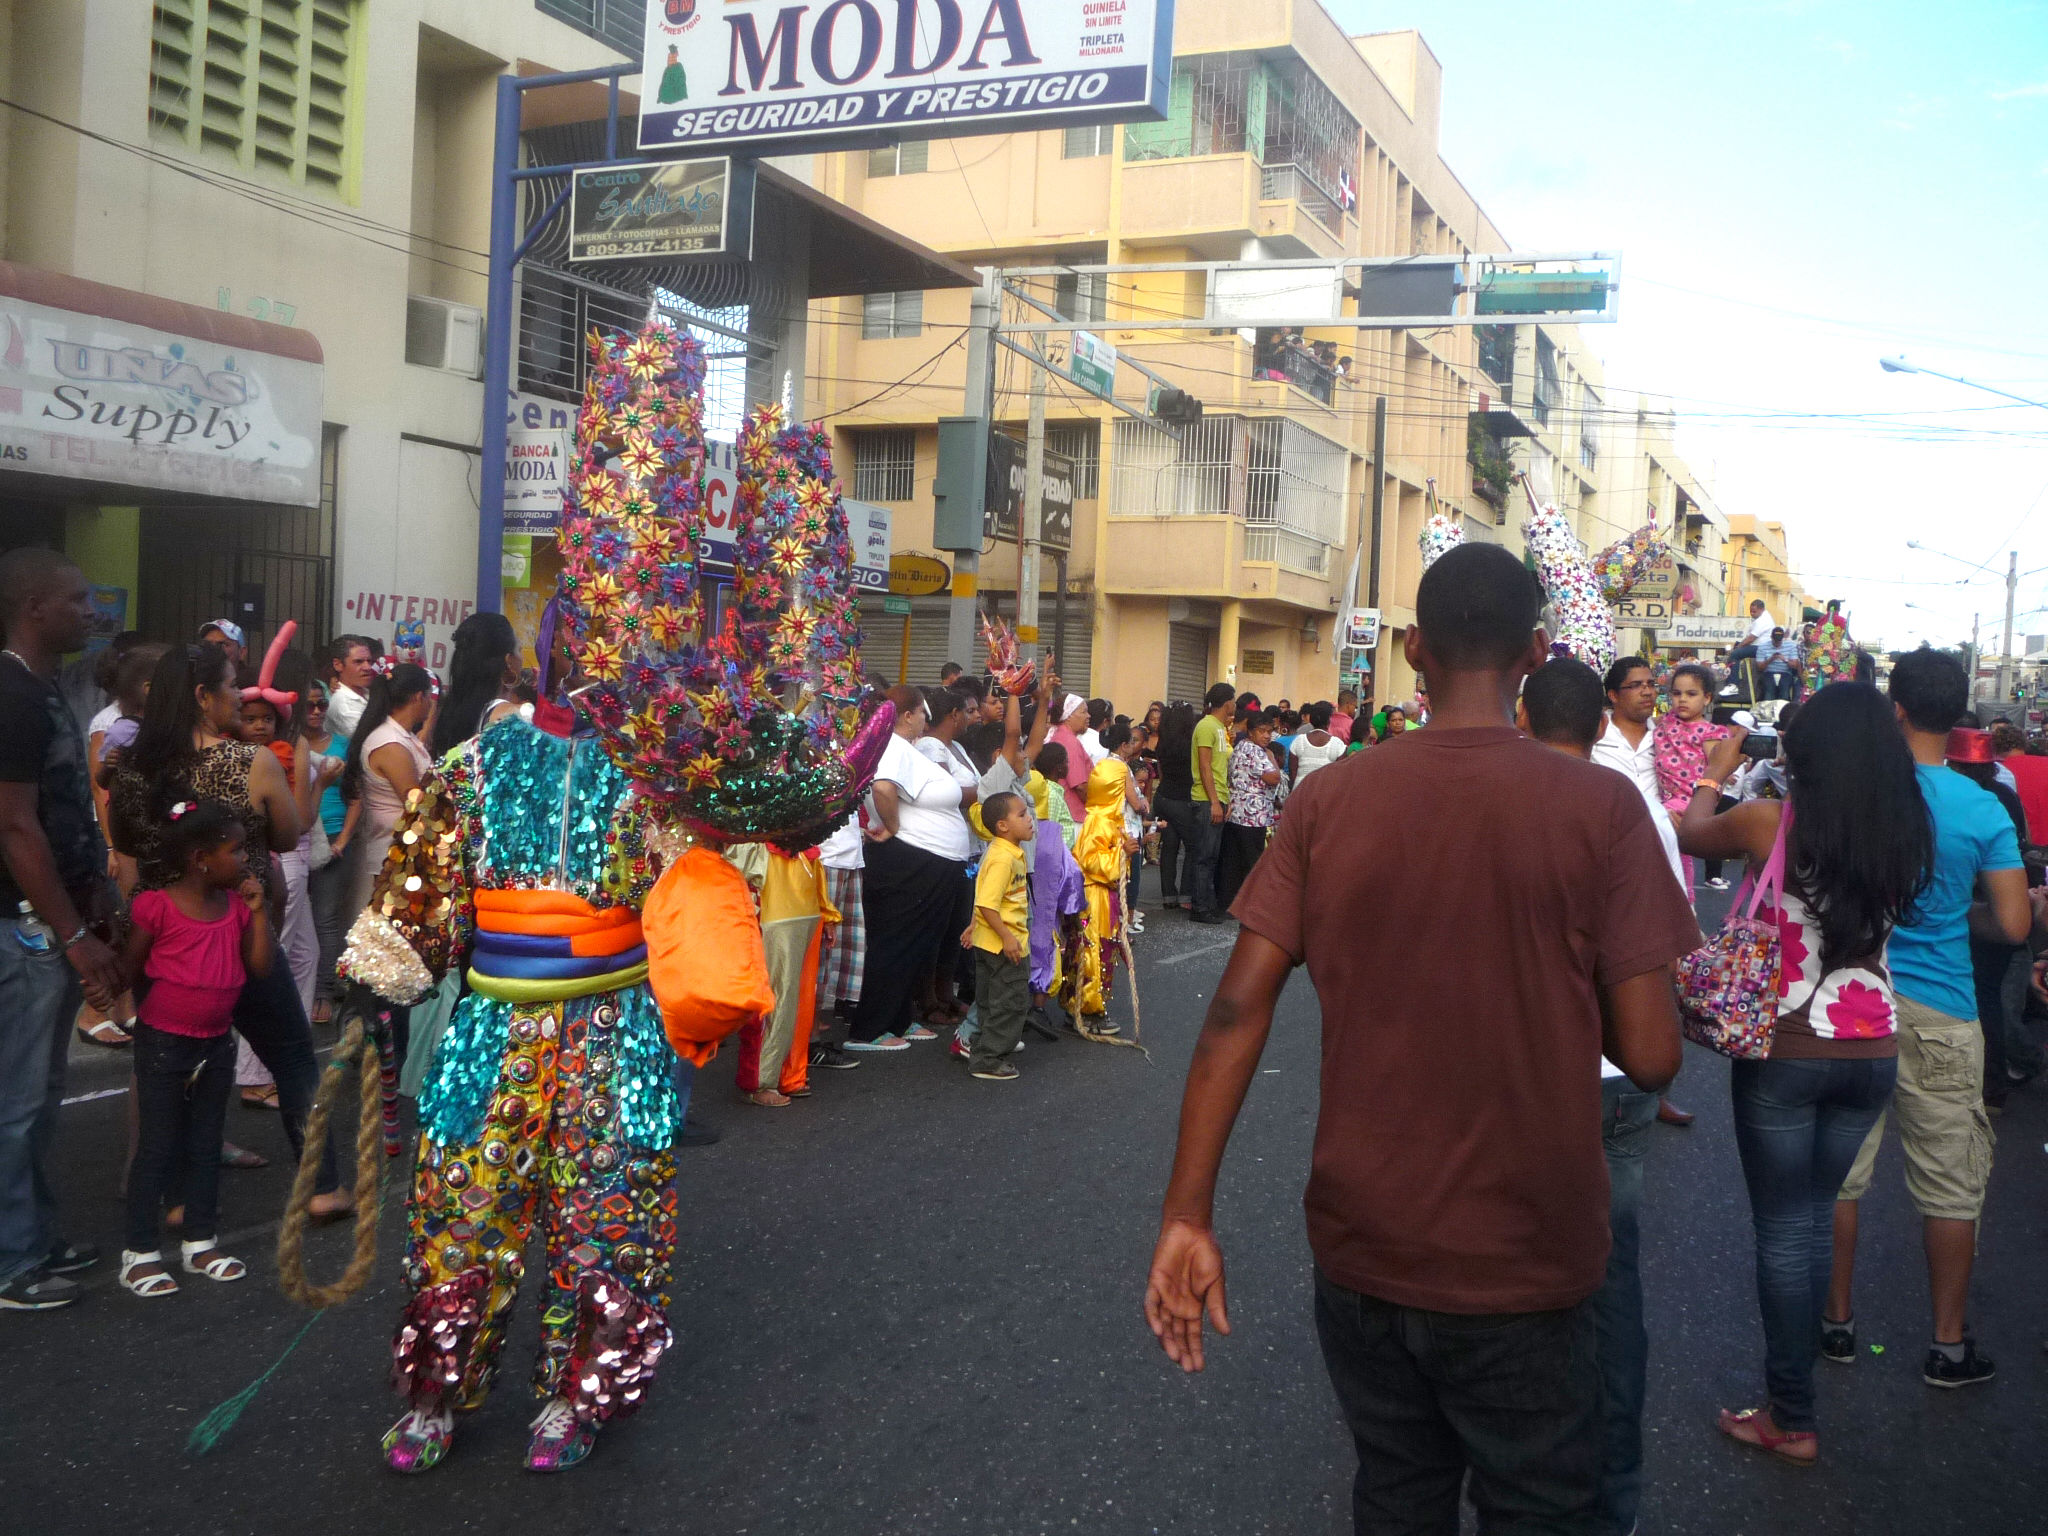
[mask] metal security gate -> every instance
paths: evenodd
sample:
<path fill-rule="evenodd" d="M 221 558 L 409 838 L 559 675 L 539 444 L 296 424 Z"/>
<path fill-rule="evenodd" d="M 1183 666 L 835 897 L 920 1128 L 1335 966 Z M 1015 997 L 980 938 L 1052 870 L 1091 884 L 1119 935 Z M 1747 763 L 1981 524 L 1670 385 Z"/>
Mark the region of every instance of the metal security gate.
<path fill-rule="evenodd" d="M 1209 659 L 1211 631 L 1192 624 L 1171 621 L 1168 627 L 1166 697 L 1169 702 L 1190 702 L 1200 708 L 1202 698 L 1209 685 Z"/>
<path fill-rule="evenodd" d="M 135 626 L 153 640 L 190 641 L 208 620 L 242 617 L 245 602 L 260 605 L 247 640 L 258 654 L 284 620 L 298 621 L 297 648 L 317 653 L 331 637 L 338 428 L 329 427 L 323 441 L 320 506 L 303 508 L 230 503 L 200 506 L 145 506 L 141 512 L 140 573 Z"/>

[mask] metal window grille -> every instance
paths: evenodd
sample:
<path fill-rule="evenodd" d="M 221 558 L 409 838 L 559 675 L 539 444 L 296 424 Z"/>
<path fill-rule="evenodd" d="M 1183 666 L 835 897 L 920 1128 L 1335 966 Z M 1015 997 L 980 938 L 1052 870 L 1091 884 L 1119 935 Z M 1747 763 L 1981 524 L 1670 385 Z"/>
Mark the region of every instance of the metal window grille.
<path fill-rule="evenodd" d="M 1113 150 L 1115 129 L 1113 124 L 1093 124 L 1066 128 L 1063 139 L 1063 159 L 1088 158 L 1109 155 Z"/>
<path fill-rule="evenodd" d="M 641 58 L 647 0 L 536 0 L 536 9 L 610 46 L 628 58 L 636 61 Z"/>
<path fill-rule="evenodd" d="M 1100 422 L 1088 422 L 1049 424 L 1047 430 L 1047 450 L 1072 460 L 1074 467 L 1074 495 L 1077 500 L 1094 499 L 1100 495 Z"/>
<path fill-rule="evenodd" d="M 916 433 L 913 429 L 859 430 L 850 434 L 854 464 L 852 494 L 856 499 L 879 502 L 898 502 L 911 500 L 914 494 Z"/>
<path fill-rule="evenodd" d="M 1299 57 L 1289 56 L 1265 64 L 1264 130 L 1259 159 L 1268 169 L 1291 165 L 1297 174 L 1296 189 L 1282 195 L 1295 196 L 1312 215 L 1332 229 L 1341 230 L 1340 202 L 1337 195 L 1340 173 L 1349 168 L 1356 174 L 1360 128 L 1356 120 L 1343 107 L 1335 94 Z"/>
<path fill-rule="evenodd" d="M 359 38 L 360 0 L 159 0 L 152 10 L 149 116 L 153 137 L 191 151 L 227 157 L 247 171 L 273 174 L 296 186 L 342 195 L 350 193 L 350 149 L 355 113 L 352 52 Z"/>
<path fill-rule="evenodd" d="M 862 314 L 862 339 L 889 339 L 914 338 L 922 334 L 922 290 L 863 295 Z"/>
<path fill-rule="evenodd" d="M 1558 372 L 1555 344 L 1539 332 L 1537 337 L 1536 368 L 1532 391 L 1531 414 L 1539 425 L 1548 425 L 1552 408 L 1560 402 L 1561 388 Z"/>
<path fill-rule="evenodd" d="M 867 172 L 870 178 L 921 173 L 929 170 L 929 141 L 917 140 L 869 150 Z"/>
<path fill-rule="evenodd" d="M 1123 515 L 1232 514 L 1246 522 L 1245 559 L 1276 562 L 1314 576 L 1327 573 L 1331 547 L 1342 543 L 1348 450 L 1287 418 L 1211 415 L 1175 436 L 1150 422 L 1117 421 L 1111 470 L 1111 511 Z"/>
<path fill-rule="evenodd" d="M 1109 275 L 1101 273 L 1064 273 L 1057 276 L 1054 287 L 1054 306 L 1062 316 L 1086 324 L 1099 324 L 1105 320 Z"/>
<path fill-rule="evenodd" d="M 1515 358 L 1515 328 L 1507 325 L 1474 327 L 1478 341 L 1478 359 L 1481 370 L 1501 388 L 1503 401 L 1511 401 Z"/>

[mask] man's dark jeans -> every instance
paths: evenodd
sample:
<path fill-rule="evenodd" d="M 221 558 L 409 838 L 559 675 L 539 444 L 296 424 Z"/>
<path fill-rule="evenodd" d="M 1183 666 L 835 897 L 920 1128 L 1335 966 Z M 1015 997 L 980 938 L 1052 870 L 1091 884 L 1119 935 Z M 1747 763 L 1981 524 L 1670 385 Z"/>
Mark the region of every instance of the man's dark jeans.
<path fill-rule="evenodd" d="M 1657 1095 L 1637 1091 L 1625 1076 L 1602 1080 L 1602 1135 L 1610 1182 L 1611 1246 L 1604 1285 L 1594 1298 L 1603 1391 L 1604 1447 L 1600 1505 L 1609 1536 L 1627 1536 L 1636 1524 L 1642 1481 L 1642 1416 L 1645 1402 L 1648 1346 L 1639 1269 L 1640 1223 L 1645 1154 L 1657 1111 Z"/>
<path fill-rule="evenodd" d="M 1455 1536 L 1459 1529 L 1459 1495 L 1470 1470 L 1470 1492 L 1485 1536 L 1598 1536 L 1602 1450 L 1601 1379 L 1593 1299 L 1561 1311 L 1497 1315 L 1459 1315 L 1402 1307 L 1340 1287 L 1318 1271 L 1315 1278 L 1317 1327 L 1328 1373 L 1358 1450 L 1359 1466 L 1353 1485 L 1354 1530 L 1364 1536 Z"/>
<path fill-rule="evenodd" d="M 1730 1071 L 1737 1148 L 1750 1200 L 1756 1248 L 1757 1283 L 1765 1344 L 1765 1374 L 1772 1420 L 1782 1430 L 1815 1430 L 1813 1372 L 1819 1349 L 1822 1309 L 1831 1281 L 1833 1215 L 1837 1197 L 1868 1132 L 1891 1097 L 1896 1078 L 1897 1058 L 1847 1059 L 1737 1060 Z"/>
<path fill-rule="evenodd" d="M 1218 871 L 1223 841 L 1223 823 L 1212 821 L 1209 801 L 1194 801 L 1190 843 L 1192 854 L 1190 905 L 1195 914 L 1220 914 L 1217 890 Z"/>

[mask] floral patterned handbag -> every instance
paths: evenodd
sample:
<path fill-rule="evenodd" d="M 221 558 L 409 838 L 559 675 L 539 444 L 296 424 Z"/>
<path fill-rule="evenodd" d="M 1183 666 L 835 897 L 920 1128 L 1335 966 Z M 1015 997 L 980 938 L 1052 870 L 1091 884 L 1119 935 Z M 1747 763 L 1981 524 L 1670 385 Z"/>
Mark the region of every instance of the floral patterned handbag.
<path fill-rule="evenodd" d="M 1677 989 L 1684 1037 L 1734 1059 L 1758 1060 L 1768 1056 L 1774 1039 L 1783 961 L 1781 936 L 1775 917 L 1783 885 L 1786 839 L 1793 813 L 1789 802 L 1781 813 L 1776 841 L 1761 874 L 1738 890 L 1723 929 L 1706 944 L 1683 958 L 1677 964 Z M 1771 919 L 1757 918 L 1768 891 L 1771 899 Z M 1750 892 L 1747 907 L 1742 906 L 1744 891 Z"/>

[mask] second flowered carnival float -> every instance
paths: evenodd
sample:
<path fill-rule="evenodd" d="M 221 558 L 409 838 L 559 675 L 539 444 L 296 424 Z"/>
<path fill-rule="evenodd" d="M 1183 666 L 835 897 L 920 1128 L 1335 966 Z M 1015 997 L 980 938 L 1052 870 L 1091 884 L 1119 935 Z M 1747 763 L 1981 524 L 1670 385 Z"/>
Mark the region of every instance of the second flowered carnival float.
<path fill-rule="evenodd" d="M 352 927 L 341 965 L 357 1008 L 383 1018 L 419 1000 L 452 968 L 467 982 L 423 1090 L 403 1268 L 411 1294 L 393 1344 L 393 1380 L 408 1408 L 382 1442 L 395 1471 L 427 1471 L 448 1452 L 458 1410 L 476 1407 L 489 1390 L 523 1277 L 523 1250 L 537 1222 L 546 1239 L 529 1469 L 562 1470 L 586 1457 L 601 1425 L 637 1407 L 672 1336 L 666 1313 L 677 1222 L 671 1144 L 681 1118 L 676 1061 L 707 1062 L 720 1040 L 774 1007 L 747 879 L 720 854 L 737 843 L 805 850 L 853 811 L 890 736 L 891 714 L 863 685 L 847 526 L 823 429 L 787 424 L 774 406 L 753 412 L 739 438 L 735 579 L 721 614 L 709 611 L 701 582 L 704 358 L 696 341 L 657 321 L 633 337 L 592 333 L 552 629 L 541 646 L 570 660 L 561 697 L 492 726 L 448 755 L 410 800 L 369 907 Z"/>

